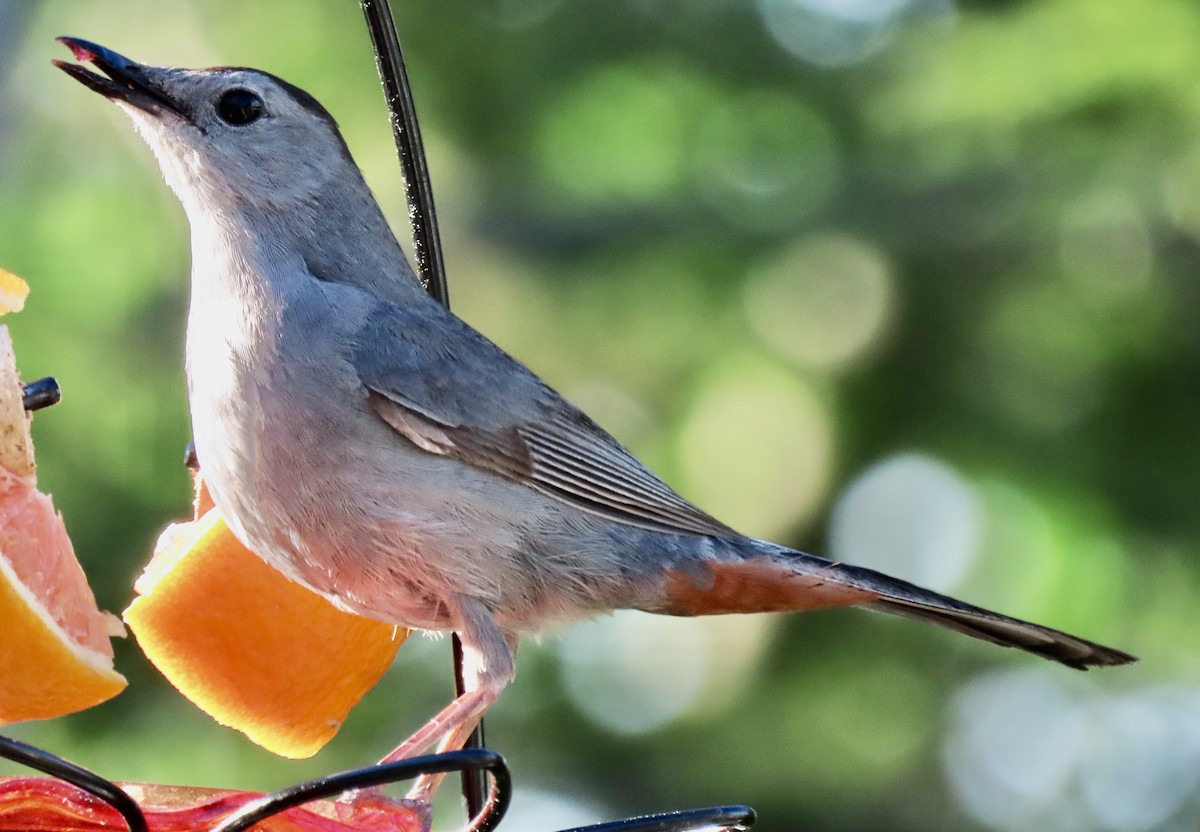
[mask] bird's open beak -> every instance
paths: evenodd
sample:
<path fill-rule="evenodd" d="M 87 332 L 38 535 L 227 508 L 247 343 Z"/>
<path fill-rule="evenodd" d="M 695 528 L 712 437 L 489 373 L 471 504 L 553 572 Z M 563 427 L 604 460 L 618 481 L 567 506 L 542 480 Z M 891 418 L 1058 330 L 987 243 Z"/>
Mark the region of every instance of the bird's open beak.
<path fill-rule="evenodd" d="M 75 37 L 58 37 L 57 41 L 67 46 L 78 61 L 91 63 L 108 77 L 104 77 L 77 64 L 54 60 L 53 64 L 90 89 L 114 101 L 122 101 L 154 115 L 170 112 L 186 118 L 185 114 L 178 105 L 153 82 L 148 68 L 100 45 Z"/>

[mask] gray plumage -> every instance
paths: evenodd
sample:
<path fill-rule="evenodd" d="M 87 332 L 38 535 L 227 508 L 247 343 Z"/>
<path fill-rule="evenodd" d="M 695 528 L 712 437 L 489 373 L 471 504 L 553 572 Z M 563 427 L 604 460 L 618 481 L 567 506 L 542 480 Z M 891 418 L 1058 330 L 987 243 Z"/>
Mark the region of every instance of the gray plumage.
<path fill-rule="evenodd" d="M 624 607 L 684 615 L 858 605 L 928 621 L 1077 667 L 1132 661 L 1129 655 L 1057 631 L 989 612 L 862 568 L 840 565 L 739 534 L 681 498 L 597 425 L 507 354 L 425 295 L 329 115 L 313 98 L 269 74 L 245 68 L 186 70 L 142 66 L 84 40 L 64 39 L 79 59 L 93 62 L 109 79 L 68 63 L 61 68 L 124 108 L 153 151 L 192 223 L 193 271 L 187 341 L 187 374 L 195 443 L 206 481 L 235 534 L 271 565 L 348 609 L 405 626 L 459 631 L 471 662 L 470 693 L 443 712 L 443 726 L 415 737 L 398 750 L 408 754 L 440 737 L 451 746 L 512 677 L 516 634 L 557 621 Z"/>

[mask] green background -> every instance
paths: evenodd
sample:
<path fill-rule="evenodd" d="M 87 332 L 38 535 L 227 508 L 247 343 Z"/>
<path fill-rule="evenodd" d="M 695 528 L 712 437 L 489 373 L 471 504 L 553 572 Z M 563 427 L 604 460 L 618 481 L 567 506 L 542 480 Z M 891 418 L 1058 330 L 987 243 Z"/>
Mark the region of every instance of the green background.
<path fill-rule="evenodd" d="M 1142 657 L 1135 667 L 1081 674 L 938 630 L 853 611 L 685 622 L 626 614 L 525 643 L 517 681 L 489 716 L 489 740 L 513 765 L 519 803 L 507 829 L 546 830 L 644 812 L 730 802 L 754 804 L 763 830 L 1170 830 L 1200 823 L 1200 697 L 1197 657 L 1200 282 L 1200 6 L 1175 0 L 957 2 L 943 0 L 414 0 L 396 3 L 432 166 L 454 309 L 584 407 L 685 495 L 745 532 L 907 576 L 974 601 L 1121 647 Z M 329 106 L 406 245 L 404 196 L 358 4 L 325 0 L 48 2 L 0 1 L 0 264 L 32 284 L 27 310 L 10 320 L 24 376 L 57 375 L 66 400 L 35 420 L 41 487 L 54 494 L 102 607 L 120 611 L 161 527 L 188 512 L 188 483 L 180 460 L 189 431 L 181 363 L 188 266 L 187 221 L 123 114 L 50 67 L 56 34 L 84 36 L 150 64 L 261 66 L 307 89 Z M 117 644 L 117 667 L 132 683 L 119 698 L 80 715 L 4 729 L 119 779 L 267 789 L 378 758 L 450 698 L 448 642 L 414 638 L 329 747 L 309 762 L 281 762 L 198 712 L 147 665 L 131 638 Z"/>

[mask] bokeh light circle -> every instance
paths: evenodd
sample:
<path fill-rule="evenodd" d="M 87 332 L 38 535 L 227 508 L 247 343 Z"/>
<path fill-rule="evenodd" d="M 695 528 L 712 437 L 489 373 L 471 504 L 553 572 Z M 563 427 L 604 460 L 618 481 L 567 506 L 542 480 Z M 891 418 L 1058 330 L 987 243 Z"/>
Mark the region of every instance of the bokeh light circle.
<path fill-rule="evenodd" d="M 690 498 L 746 534 L 778 539 L 813 513 L 825 491 L 833 458 L 833 431 L 830 411 L 811 384 L 763 359 L 749 356 L 724 360 L 709 373 L 678 435 L 678 457 L 684 490 Z"/>
<path fill-rule="evenodd" d="M 575 707 L 596 723 L 621 734 L 634 735 L 655 731 L 691 713 L 716 711 L 731 704 L 753 679 L 753 670 L 778 620 L 765 616 L 748 616 L 690 619 L 625 611 L 573 625 L 558 644 L 565 693 Z"/>
<path fill-rule="evenodd" d="M 1195 828 L 1182 817 L 1196 811 L 1200 789 L 1200 691 L 1176 685 L 1149 686 L 1117 694 L 1103 690 L 1092 677 L 1067 676 L 1055 668 L 1033 667 L 984 673 L 967 683 L 954 696 L 948 733 L 943 748 L 943 762 L 953 796 L 968 814 L 992 829 L 1015 832 L 1033 829 L 1139 832 Z"/>
<path fill-rule="evenodd" d="M 790 95 L 759 91 L 739 96 L 714 109 L 701 124 L 697 139 L 696 171 L 700 192 L 712 210 L 729 222 L 753 231 L 770 232 L 797 226 L 825 203 L 839 179 L 840 169 L 834 134 L 822 116 Z"/>
<path fill-rule="evenodd" d="M 983 512 L 975 489 L 949 466 L 929 456 L 909 452 L 880 461 L 859 475 L 842 494 L 833 510 L 830 531 L 831 554 L 835 560 L 870 567 L 945 593 L 955 589 L 972 570 L 983 535 Z"/>
<path fill-rule="evenodd" d="M 894 313 L 894 275 L 885 257 L 872 246 L 847 234 L 829 233 L 809 237 L 752 268 L 744 294 L 746 312 L 755 334 L 783 356 L 805 366 L 821 369 L 837 369 L 863 359 L 885 335 Z"/>

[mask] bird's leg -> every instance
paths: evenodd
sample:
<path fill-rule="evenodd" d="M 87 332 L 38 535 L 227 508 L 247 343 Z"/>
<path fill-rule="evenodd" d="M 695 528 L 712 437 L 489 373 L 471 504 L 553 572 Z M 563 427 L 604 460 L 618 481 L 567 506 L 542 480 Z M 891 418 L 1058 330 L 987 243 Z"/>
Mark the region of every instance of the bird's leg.
<path fill-rule="evenodd" d="M 458 599 L 457 631 L 462 641 L 464 693 L 384 758 L 381 762 L 391 762 L 420 754 L 439 741 L 438 752 L 458 750 L 485 712 L 515 676 L 515 639 L 506 635 L 485 606 L 474 599 Z M 409 799 L 429 800 L 445 775 L 429 775 L 418 779 L 408 794 Z"/>
<path fill-rule="evenodd" d="M 461 749 L 467 738 L 483 717 L 483 708 L 473 718 L 460 724 L 460 726 L 444 736 L 437 748 L 437 754 Z M 445 773 L 423 775 L 417 778 L 407 794 L 406 799 L 429 803 L 445 777 Z"/>

